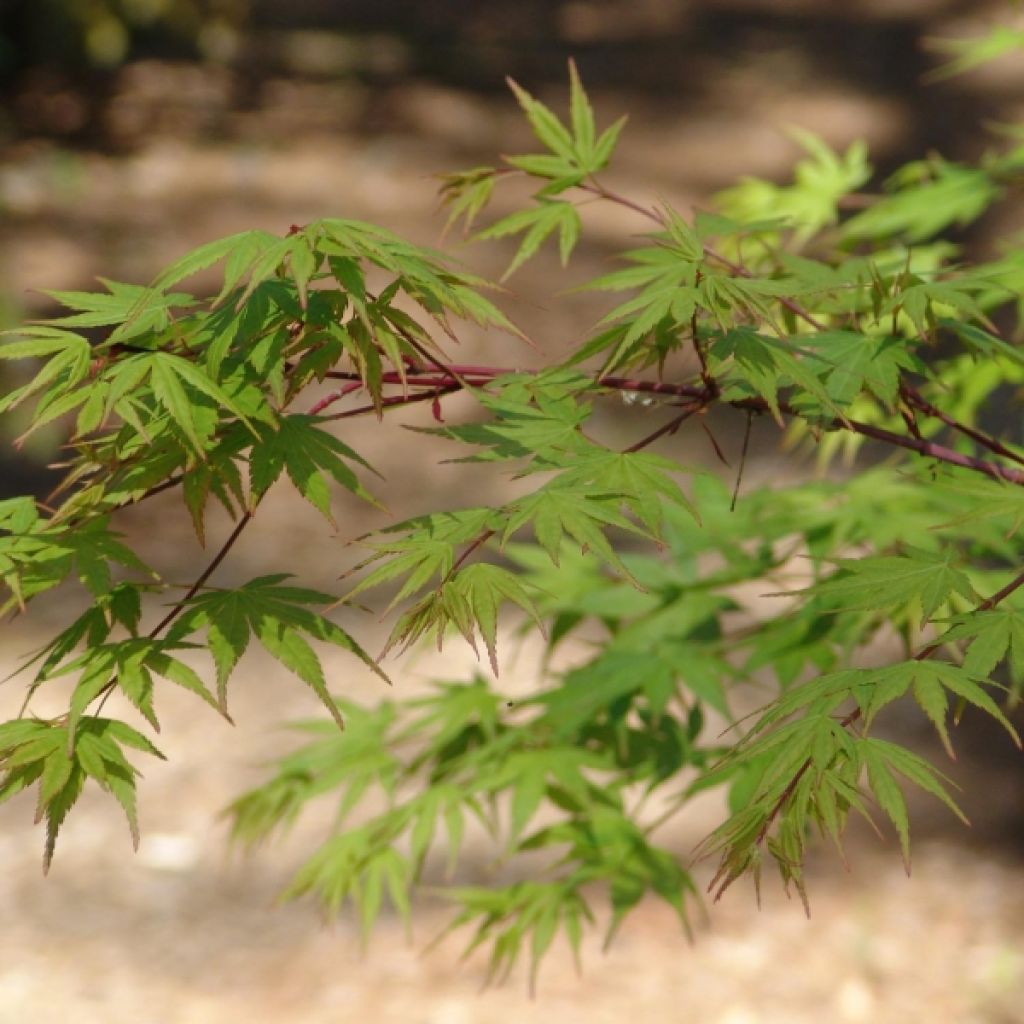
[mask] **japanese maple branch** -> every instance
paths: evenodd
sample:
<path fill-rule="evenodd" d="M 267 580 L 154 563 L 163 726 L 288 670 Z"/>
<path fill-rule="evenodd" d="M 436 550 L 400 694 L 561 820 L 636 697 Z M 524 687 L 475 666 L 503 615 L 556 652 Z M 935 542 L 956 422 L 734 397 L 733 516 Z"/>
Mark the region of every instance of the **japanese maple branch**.
<path fill-rule="evenodd" d="M 1006 447 L 995 438 L 958 421 L 927 401 L 912 387 L 903 384 L 901 391 L 908 402 L 927 414 L 934 417 L 998 455 L 1024 465 L 1024 458 Z M 645 206 L 609 189 L 592 179 L 590 183 L 581 183 L 577 188 L 634 212 L 663 228 L 667 226 L 665 218 L 657 209 Z M 939 445 L 940 454 L 907 444 L 903 445 L 925 454 L 1019 484 L 1024 484 L 1024 475 L 999 472 L 997 467 L 985 468 L 980 459 L 967 462 L 949 458 L 949 454 L 959 454 Z M 825 325 L 799 303 L 785 296 L 779 296 L 777 301 L 794 315 L 819 331 L 825 329 Z M 704 253 L 721 264 L 735 276 L 749 279 L 754 276 L 750 271 L 703 242 Z M 852 428 L 858 432 L 894 443 L 895 434 L 884 438 L 861 429 L 865 425 L 852 423 Z M 707 386 L 706 368 L 701 358 L 702 376 Z M 703 355 L 694 335 L 694 342 L 699 358 Z M 930 444 L 915 438 L 923 446 Z"/>
<path fill-rule="evenodd" d="M 755 837 L 754 844 L 761 845 L 772 825 L 795 791 L 800 781 L 812 765 L 813 759 L 808 757 L 801 765 L 782 791 Z M 1024 571 L 1022 571 L 1002 588 L 983 601 L 972 610 L 974 614 L 990 610 L 996 606 L 1024 585 Z M 920 650 L 912 660 L 925 661 L 943 646 L 940 640 L 929 644 Z M 858 707 L 841 719 L 840 724 L 843 728 L 847 728 L 859 720 L 863 715 L 862 709 Z M 716 900 L 720 897 L 728 886 L 726 883 L 716 894 Z M 717 883 L 721 876 L 718 874 L 709 889 Z"/>
<path fill-rule="evenodd" d="M 835 420 L 829 427 L 848 430 L 892 446 L 903 448 L 928 458 L 967 469 L 1020 486 L 1024 486 L 1024 471 L 1006 467 L 979 457 L 968 455 L 927 439 L 899 434 L 887 429 L 852 419 Z M 461 390 L 463 381 L 479 386 L 499 376 L 512 373 L 536 374 L 542 371 L 478 366 L 453 365 L 451 369 L 459 376 L 453 377 L 430 374 L 410 375 L 408 382 L 410 386 L 451 391 Z M 645 392 L 694 400 L 707 404 L 718 399 L 704 387 L 696 384 L 675 384 L 606 375 L 596 380 L 597 385 L 614 390 Z M 752 397 L 727 401 L 731 407 L 759 412 L 771 411 L 765 399 Z M 385 400 L 388 406 L 397 406 L 425 400 L 427 396 L 412 394 Z M 789 403 L 782 401 L 777 404 L 781 412 L 798 418 L 802 415 Z M 381 375 L 384 383 L 400 384 L 399 374 L 391 371 Z M 328 375 L 339 379 L 354 380 L 358 375 L 344 371 L 334 371 Z M 337 415 L 333 419 L 370 411 L 371 407 Z"/>
<path fill-rule="evenodd" d="M 463 385 L 455 382 L 450 382 L 446 384 L 438 384 L 428 391 L 383 398 L 380 403 L 380 408 L 391 408 L 413 404 L 420 402 L 435 400 L 442 396 L 463 390 Z M 378 407 L 371 404 L 321 417 L 325 420 L 331 421 L 351 418 L 376 412 Z"/>

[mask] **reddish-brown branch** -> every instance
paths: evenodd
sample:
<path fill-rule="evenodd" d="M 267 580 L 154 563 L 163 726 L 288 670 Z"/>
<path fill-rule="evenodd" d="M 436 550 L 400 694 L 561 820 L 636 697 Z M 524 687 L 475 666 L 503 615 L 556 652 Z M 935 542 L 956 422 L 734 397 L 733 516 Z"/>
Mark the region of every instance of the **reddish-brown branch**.
<path fill-rule="evenodd" d="M 751 432 L 753 415 L 752 411 L 748 411 L 741 451 L 739 464 L 733 492 L 730 504 L 730 512 L 734 511 L 738 500 L 748 451 Z"/>
<path fill-rule="evenodd" d="M 1024 486 L 1024 471 L 1002 466 L 981 458 L 965 455 L 947 447 L 928 440 L 900 435 L 888 430 L 849 419 L 843 426 L 852 431 L 888 444 L 914 451 L 923 456 L 981 473 L 995 479 L 1000 479 L 1019 486 Z"/>
<path fill-rule="evenodd" d="M 930 417 L 938 419 L 946 425 L 968 437 L 983 447 L 1002 457 L 1024 465 L 1024 457 L 1008 448 L 994 437 L 958 421 L 923 398 L 916 389 L 904 383 L 901 387 L 901 393 L 905 401 Z"/>
<path fill-rule="evenodd" d="M 659 438 L 668 434 L 674 434 L 683 422 L 703 407 L 703 403 L 695 402 L 687 406 L 685 410 L 654 431 L 635 443 L 623 449 L 623 453 L 633 453 L 645 448 Z"/>
<path fill-rule="evenodd" d="M 486 528 L 471 542 L 467 546 L 462 552 L 437 586 L 439 591 L 455 574 L 473 553 L 495 535 L 496 529 Z"/>
<path fill-rule="evenodd" d="M 981 459 L 963 455 L 951 449 L 925 440 L 916 434 L 914 427 L 908 423 L 908 428 L 916 435 L 908 439 L 888 431 L 855 421 L 844 421 L 839 425 L 866 436 L 915 451 L 922 455 L 967 468 L 1019 485 L 1024 485 L 1024 473 L 1008 469 Z M 902 389 L 905 399 L 923 412 L 934 417 L 1000 456 L 1024 465 L 1024 458 L 1011 450 L 996 439 L 961 423 L 930 404 L 911 387 L 905 385 Z M 666 226 L 665 217 L 658 209 L 644 206 L 593 181 L 577 186 L 582 190 L 627 209 L 662 227 Z M 778 301 L 787 310 L 817 330 L 825 330 L 824 325 L 801 304 L 784 296 L 779 296 Z M 712 247 L 703 243 L 704 253 L 738 277 L 751 278 L 753 274 L 740 264 L 729 259 Z M 747 407 L 758 407 L 748 400 Z M 705 373 L 702 359 L 702 375 Z M 701 355 L 699 345 L 696 352 Z"/>
<path fill-rule="evenodd" d="M 441 396 L 457 392 L 462 390 L 462 385 L 454 382 L 434 386 L 431 390 L 403 395 L 386 397 L 381 400 L 380 407 L 385 409 L 414 404 L 420 402 L 435 400 Z M 329 421 L 346 419 L 377 412 L 379 407 L 371 404 L 322 417 Z"/>
<path fill-rule="evenodd" d="M 846 418 L 829 424 L 831 428 L 848 430 L 892 446 L 903 448 L 928 458 L 967 469 L 1020 486 L 1024 486 L 1024 471 L 1003 466 L 985 459 L 961 453 L 941 444 L 918 437 L 903 435 L 890 430 L 860 421 Z M 409 387 L 430 389 L 429 395 L 410 394 L 383 400 L 386 406 L 396 406 L 424 400 L 435 392 L 447 393 L 460 390 L 464 382 L 478 386 L 507 373 L 539 373 L 534 370 L 515 370 L 493 367 L 452 365 L 456 377 L 428 373 L 409 376 Z M 674 384 L 612 376 L 596 379 L 598 385 L 614 390 L 644 392 L 693 400 L 706 404 L 716 400 L 704 387 L 696 384 Z M 760 412 L 770 411 L 767 402 L 759 398 L 744 398 L 726 403 L 736 408 Z M 400 384 L 399 375 L 392 370 L 382 375 L 383 383 Z M 787 415 L 800 416 L 799 412 L 786 402 L 779 402 L 778 408 Z M 345 418 L 371 411 L 373 406 L 328 417 Z M 357 375 L 341 371 L 331 374 L 339 379 L 354 379 Z"/>
<path fill-rule="evenodd" d="M 359 390 L 364 386 L 362 380 L 360 379 L 351 381 L 343 387 L 332 392 L 322 398 L 310 407 L 308 415 L 319 415 L 322 411 L 338 401 Z"/>

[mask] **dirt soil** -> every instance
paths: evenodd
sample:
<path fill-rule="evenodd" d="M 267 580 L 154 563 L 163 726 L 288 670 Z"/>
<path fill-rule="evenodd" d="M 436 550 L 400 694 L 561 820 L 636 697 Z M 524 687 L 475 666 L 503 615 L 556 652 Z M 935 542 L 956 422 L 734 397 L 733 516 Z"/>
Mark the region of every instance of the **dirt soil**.
<path fill-rule="evenodd" d="M 825 853 L 811 864 L 812 919 L 769 883 L 760 912 L 742 885 L 726 895 L 688 945 L 669 911 L 651 902 L 631 917 L 608 952 L 589 938 L 580 976 L 564 948 L 551 954 L 532 1001 L 521 972 L 500 988 L 483 990 L 484 960 L 458 961 L 459 937 L 422 953 L 448 916 L 441 902 L 422 902 L 410 943 L 399 921 L 384 917 L 365 954 L 350 919 L 323 926 L 310 905 L 276 905 L 275 898 L 319 834 L 319 821 L 304 822 L 286 843 L 244 860 L 228 855 L 219 810 L 261 775 L 259 765 L 290 745 L 281 720 L 318 713 L 311 697 L 275 665 L 249 660 L 234 689 L 234 731 L 193 700 L 171 693 L 162 703 L 164 764 L 147 767 L 141 794 L 144 841 L 134 857 L 123 822 L 107 799 L 88 795 L 68 823 L 51 876 L 40 877 L 41 837 L 25 800 L 0 808 L 0 897 L 8 910 L 0 941 L 0 1024 L 341 1024 L 499 1024 L 524 1021 L 752 1024 L 823 1022 L 1006 1024 L 1024 1021 L 1024 867 L 1020 861 L 1021 764 L 966 760 L 964 804 L 979 817 L 973 838 L 924 809 L 910 880 L 893 844 L 855 837 L 849 869 Z M 196 78 L 194 68 L 155 64 L 134 68 L 112 114 L 140 138 L 120 155 L 66 151 L 40 140 L 12 145 L 0 161 L 0 276 L 11 317 L 47 310 L 47 300 L 32 289 L 87 287 L 96 275 L 143 282 L 185 249 L 231 231 L 259 225 L 278 232 L 320 215 L 345 215 L 380 222 L 421 243 L 438 241 L 432 174 L 482 162 L 526 144 L 512 104 L 426 83 L 409 83 L 387 95 L 388 131 L 355 130 L 352 111 L 366 100 L 353 86 L 271 81 L 256 110 L 224 114 L 231 131 L 216 140 L 194 120 L 220 101 L 217 80 Z M 801 123 L 841 146 L 862 135 L 882 150 L 907 129 L 907 108 L 867 90 L 796 88 L 768 64 L 734 68 L 720 84 L 718 107 L 674 118 L 664 105 L 634 110 L 626 154 L 606 184 L 645 201 L 661 196 L 685 210 L 739 173 L 780 174 L 797 151 L 780 126 Z M 595 300 L 552 293 L 603 269 L 610 251 L 644 228 L 620 211 L 595 205 L 588 212 L 589 238 L 565 279 L 549 254 L 514 279 L 507 306 L 549 355 L 578 340 L 602 308 Z M 329 590 L 352 557 L 343 543 L 377 521 L 342 498 L 336 537 L 282 490 L 221 572 L 219 583 L 286 568 Z M 432 448 L 412 460 L 386 427 L 366 421 L 345 439 L 386 471 L 381 493 L 395 515 L 462 500 L 496 497 L 463 467 L 437 466 Z M 160 565 L 205 564 L 170 496 L 126 517 L 125 528 Z M 36 610 L 0 639 L 0 664 L 11 664 L 64 621 L 68 605 Z M 526 366 L 544 358 L 508 338 L 467 332 L 460 357 Z M 459 678 L 472 667 L 464 653 L 422 655 L 398 674 L 406 693 L 439 675 Z M 334 689 L 373 699 L 380 685 L 341 659 L 327 664 Z M 671 840 L 684 857 L 714 821 L 710 802 L 679 825 Z M 777 477 L 783 461 L 769 438 L 747 479 Z M 483 273 L 499 274 L 507 252 L 482 248 L 466 254 Z M 679 438 L 694 462 L 714 462 L 700 433 Z M 510 686 L 531 687 L 528 653 L 509 668 Z M 480 845 L 467 859 L 467 878 L 485 875 L 490 852 Z M 620 94 L 593 97 L 608 119 L 623 108 Z M 610 433 L 631 436 L 612 408 L 602 420 Z M 721 421 L 725 445 L 735 438 L 732 423 Z M 407 422 L 428 422 L 422 409 Z"/>

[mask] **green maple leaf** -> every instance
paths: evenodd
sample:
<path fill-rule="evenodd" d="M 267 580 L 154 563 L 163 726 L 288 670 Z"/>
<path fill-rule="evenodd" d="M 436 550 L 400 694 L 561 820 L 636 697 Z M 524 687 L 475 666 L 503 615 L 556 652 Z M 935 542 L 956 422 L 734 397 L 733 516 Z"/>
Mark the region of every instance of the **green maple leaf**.
<path fill-rule="evenodd" d="M 1010 654 L 1015 674 L 1024 674 L 1024 612 L 1005 603 L 993 609 L 959 616 L 952 620 L 952 625 L 941 637 L 942 642 L 967 641 L 964 668 L 974 676 L 987 677 L 1006 656 Z"/>
<path fill-rule="evenodd" d="M 896 405 L 902 373 L 906 371 L 924 372 L 924 364 L 908 349 L 905 340 L 894 337 L 875 337 L 847 331 L 827 331 L 805 336 L 801 335 L 792 339 L 805 349 L 809 349 L 828 368 L 823 377 L 825 388 L 832 400 L 841 406 L 848 406 L 865 388 L 891 409 Z"/>
<path fill-rule="evenodd" d="M 962 570 L 956 567 L 957 552 L 950 550 L 931 552 L 907 546 L 900 555 L 873 556 L 861 559 L 837 559 L 839 572 L 801 593 L 815 594 L 831 605 L 851 609 L 886 609 L 910 605 L 919 608 L 922 623 L 928 621 L 954 592 L 969 601 L 978 601 L 978 595 Z"/>
<path fill-rule="evenodd" d="M 253 444 L 249 458 L 250 485 L 255 499 L 261 497 L 285 470 L 300 494 L 331 522 L 330 497 L 325 474 L 354 494 L 373 504 L 378 504 L 346 462 L 355 462 L 366 468 L 372 468 L 360 455 L 343 442 L 318 426 L 318 417 L 291 413 L 280 418 L 276 426 L 258 425 L 259 441 Z"/>
<path fill-rule="evenodd" d="M 335 645 L 352 653 L 379 676 L 387 679 L 374 660 L 345 630 L 305 606 L 333 603 L 331 596 L 313 590 L 282 585 L 287 573 L 256 578 L 238 589 L 202 593 L 191 599 L 187 610 L 178 620 L 167 636 L 179 640 L 201 628 L 206 628 L 208 646 L 216 662 L 219 706 L 225 708 L 227 680 L 254 635 L 267 652 L 309 685 L 340 725 L 342 721 L 337 706 L 328 693 L 321 663 L 307 638 Z"/>

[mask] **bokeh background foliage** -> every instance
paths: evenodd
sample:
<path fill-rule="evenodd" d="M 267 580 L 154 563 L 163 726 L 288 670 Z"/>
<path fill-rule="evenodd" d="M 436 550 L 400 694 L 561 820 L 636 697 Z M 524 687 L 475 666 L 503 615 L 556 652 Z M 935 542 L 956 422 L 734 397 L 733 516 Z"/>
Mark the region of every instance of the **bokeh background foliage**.
<path fill-rule="evenodd" d="M 240 34 L 248 23 L 249 8 L 247 0 L 54 0 L 21 2 L 8 3 L 7 21 L 2 39 L 2 71 L 7 75 L 41 64 L 51 63 L 73 68 L 112 68 L 147 55 L 224 61 L 233 57 Z"/>

